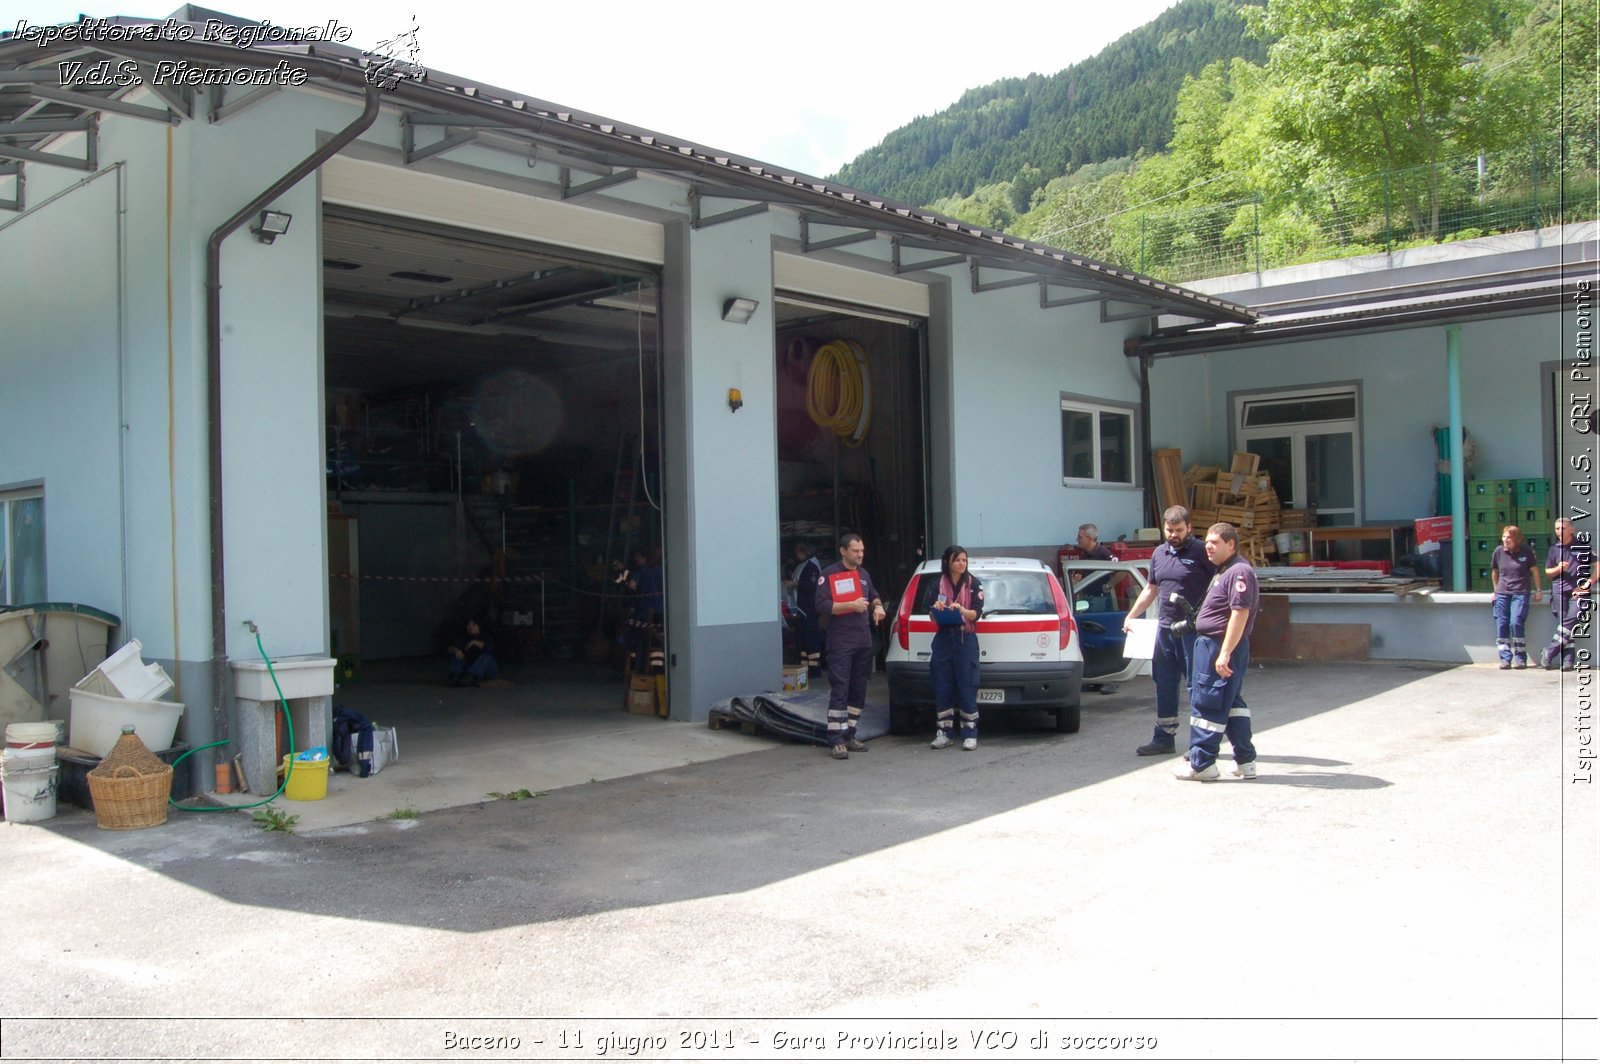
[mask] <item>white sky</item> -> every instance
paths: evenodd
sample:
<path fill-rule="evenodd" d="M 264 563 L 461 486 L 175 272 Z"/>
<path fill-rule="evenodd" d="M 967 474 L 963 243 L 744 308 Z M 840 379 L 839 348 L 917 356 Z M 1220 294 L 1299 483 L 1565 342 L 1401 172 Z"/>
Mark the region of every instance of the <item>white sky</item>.
<path fill-rule="evenodd" d="M 799 171 L 824 177 L 918 115 L 941 111 L 968 88 L 1034 72 L 1050 74 L 1081 60 L 1165 10 L 1176 0 L 1063 0 L 1002 12 L 984 5 L 876 0 L 865 4 L 801 5 L 700 0 L 693 4 L 635 0 L 546 2 L 517 8 L 417 0 L 409 4 L 363 0 L 213 0 L 203 6 L 282 26 L 318 25 L 335 18 L 353 31 L 352 45 L 365 48 L 408 30 L 416 17 L 421 65 Z M 164 18 L 178 6 L 176 0 L 23 0 L 7 4 L 2 29 L 15 30 L 17 18 L 44 25 L 117 14 Z"/>

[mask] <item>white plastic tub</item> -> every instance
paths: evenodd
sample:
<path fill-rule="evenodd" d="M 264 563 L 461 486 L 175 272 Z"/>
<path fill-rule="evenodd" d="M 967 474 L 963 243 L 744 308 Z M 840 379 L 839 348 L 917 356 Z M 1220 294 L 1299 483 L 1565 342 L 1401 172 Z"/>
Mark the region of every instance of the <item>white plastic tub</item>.
<path fill-rule="evenodd" d="M 105 757 L 122 733 L 122 727 L 131 725 L 142 742 L 153 752 L 172 748 L 178 722 L 184 710 L 184 703 L 156 700 L 134 700 L 104 695 L 74 687 L 70 692 L 71 710 L 68 745 L 98 757 Z"/>
<path fill-rule="evenodd" d="M 130 639 L 128 643 L 107 658 L 74 686 L 97 694 L 136 700 L 153 700 L 162 698 L 174 689 L 174 683 L 159 664 L 142 661 L 142 645 L 138 639 Z"/>

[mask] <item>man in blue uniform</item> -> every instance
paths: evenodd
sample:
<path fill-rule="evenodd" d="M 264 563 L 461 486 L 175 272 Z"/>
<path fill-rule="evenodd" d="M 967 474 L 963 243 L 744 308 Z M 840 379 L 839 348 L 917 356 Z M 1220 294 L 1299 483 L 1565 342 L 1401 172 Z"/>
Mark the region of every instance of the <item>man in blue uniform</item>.
<path fill-rule="evenodd" d="M 839 546 L 840 561 L 824 569 L 817 581 L 815 603 L 819 616 L 828 618 L 825 644 L 830 688 L 827 729 L 832 758 L 847 759 L 850 752 L 864 752 L 869 748 L 855 737 L 874 663 L 872 628 L 887 615 L 880 596 L 869 574 L 861 566 L 865 552 L 862 537 L 850 532 L 841 538 Z"/>
<path fill-rule="evenodd" d="M 1178 694 L 1180 682 L 1187 687 L 1196 632 L 1192 624 L 1183 624 L 1174 632 L 1173 623 L 1183 621 L 1200 606 L 1215 569 L 1208 558 L 1204 544 L 1192 535 L 1191 516 L 1184 506 L 1171 506 L 1164 514 L 1165 542 L 1152 553 L 1149 583 L 1128 611 L 1123 631 L 1131 631 L 1131 621 L 1142 615 L 1153 603 L 1159 603 L 1157 640 L 1151 668 L 1156 690 L 1156 719 L 1151 741 L 1135 749 L 1140 756 L 1173 755 L 1178 724 Z M 1175 594 L 1188 604 L 1188 610 L 1171 598 Z"/>
<path fill-rule="evenodd" d="M 1101 543 L 1097 526 L 1091 523 L 1086 523 L 1079 526 L 1076 541 L 1079 547 L 1082 559 L 1095 560 L 1116 560 L 1107 547 Z"/>
<path fill-rule="evenodd" d="M 1222 737 L 1226 735 L 1233 747 L 1236 765 L 1234 774 L 1248 780 L 1257 777 L 1250 714 L 1240 697 L 1249 662 L 1249 639 L 1259 607 L 1259 590 L 1253 565 L 1238 553 L 1238 533 L 1231 524 L 1218 522 L 1210 527 L 1205 539 L 1205 551 L 1216 569 L 1195 619 L 1196 636 L 1192 655 L 1190 746 L 1187 759 L 1175 773 L 1180 780 L 1213 781 L 1220 776 L 1216 761 Z"/>
<path fill-rule="evenodd" d="M 1547 552 L 1544 569 L 1551 582 L 1551 606 L 1556 622 L 1555 637 L 1540 655 L 1540 665 L 1546 669 L 1560 667 L 1564 672 L 1576 668 L 1575 635 L 1586 613 L 1592 608 L 1588 599 L 1592 569 L 1592 544 L 1576 542 L 1574 525 L 1568 518 L 1558 518 L 1554 525 L 1555 541 Z"/>
<path fill-rule="evenodd" d="M 794 548 L 795 567 L 789 582 L 794 589 L 796 608 L 800 614 L 800 663 L 807 668 L 809 678 L 819 678 L 821 671 L 821 634 L 815 598 L 821 567 L 808 542 L 798 542 Z"/>

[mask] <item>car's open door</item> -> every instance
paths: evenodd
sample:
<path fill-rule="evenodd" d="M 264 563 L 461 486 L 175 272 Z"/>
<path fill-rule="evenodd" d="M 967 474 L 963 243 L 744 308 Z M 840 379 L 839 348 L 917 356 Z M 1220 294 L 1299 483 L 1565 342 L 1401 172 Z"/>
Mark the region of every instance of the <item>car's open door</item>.
<path fill-rule="evenodd" d="M 1080 634 L 1085 683 L 1117 683 L 1149 670 L 1149 659 L 1129 659 L 1122 654 L 1125 637 L 1122 627 L 1129 609 L 1148 584 L 1148 561 L 1066 560 L 1062 565 L 1067 595 Z M 1153 608 L 1147 615 L 1156 615 Z"/>

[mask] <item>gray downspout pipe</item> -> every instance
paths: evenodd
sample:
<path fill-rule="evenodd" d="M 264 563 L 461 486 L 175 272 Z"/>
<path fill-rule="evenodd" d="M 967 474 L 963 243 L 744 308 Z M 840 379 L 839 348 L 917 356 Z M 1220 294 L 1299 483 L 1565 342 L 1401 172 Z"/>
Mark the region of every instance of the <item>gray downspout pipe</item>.
<path fill-rule="evenodd" d="M 1157 492 L 1152 449 L 1153 440 L 1150 377 L 1150 368 L 1154 357 L 1145 351 L 1138 354 L 1140 398 L 1140 445 L 1145 488 L 1143 493 L 1145 527 L 1162 528 L 1160 501 Z"/>
<path fill-rule="evenodd" d="M 300 182 L 372 126 L 379 114 L 380 86 L 367 85 L 364 108 L 357 119 L 268 187 L 212 232 L 207 245 L 206 272 L 206 328 L 208 391 L 208 441 L 210 508 L 209 532 L 212 593 L 212 631 L 213 737 L 226 736 L 230 686 L 227 672 L 222 460 L 221 303 L 220 256 L 223 241 L 269 203 Z M 209 779 L 214 763 L 213 751 L 204 751 L 198 769 L 201 779 Z"/>

